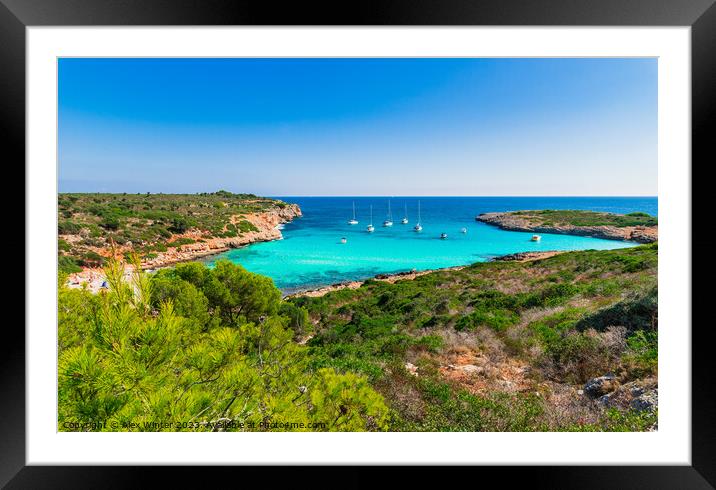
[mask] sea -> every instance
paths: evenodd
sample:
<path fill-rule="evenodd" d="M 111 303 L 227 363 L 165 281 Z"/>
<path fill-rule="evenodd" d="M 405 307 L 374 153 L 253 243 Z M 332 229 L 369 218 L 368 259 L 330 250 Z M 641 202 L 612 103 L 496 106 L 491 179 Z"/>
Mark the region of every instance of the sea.
<path fill-rule="evenodd" d="M 254 244 L 223 253 L 206 260 L 210 265 L 219 259 L 228 259 L 252 271 L 272 278 L 276 286 L 287 294 L 347 281 L 362 280 L 381 274 L 451 267 L 492 260 L 496 256 L 527 251 L 609 249 L 631 247 L 639 244 L 597 238 L 541 233 L 541 242 L 531 242 L 532 233 L 507 231 L 476 221 L 475 217 L 481 213 L 519 210 L 558 209 L 586 210 L 617 213 L 644 212 L 657 217 L 657 197 L 358 197 L 304 197 L 274 196 L 283 201 L 300 205 L 303 216 L 281 226 L 284 239 Z M 391 203 L 393 227 L 383 227 Z M 418 219 L 418 202 L 420 206 L 421 233 L 412 229 Z M 375 232 L 367 233 L 366 228 L 370 221 L 370 205 Z M 349 225 L 355 203 L 357 224 Z M 400 224 L 405 214 L 409 224 Z M 441 239 L 442 232 L 447 234 L 447 239 Z"/>

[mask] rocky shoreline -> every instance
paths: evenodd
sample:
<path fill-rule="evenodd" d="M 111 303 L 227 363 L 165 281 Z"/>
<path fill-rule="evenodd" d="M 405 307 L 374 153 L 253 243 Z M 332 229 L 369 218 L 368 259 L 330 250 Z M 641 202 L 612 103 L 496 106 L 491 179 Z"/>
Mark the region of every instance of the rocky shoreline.
<path fill-rule="evenodd" d="M 303 215 L 299 206 L 295 204 L 287 204 L 283 206 L 275 206 L 267 211 L 232 217 L 232 223 L 241 220 L 249 221 L 257 230 L 244 232 L 238 236 L 226 238 L 220 237 L 211 237 L 207 231 L 193 229 L 181 234 L 175 234 L 169 242 L 184 239 L 190 239 L 195 241 L 176 247 L 169 247 L 166 251 L 157 253 L 155 257 L 142 260 L 141 268 L 145 270 L 154 270 L 174 265 L 178 263 L 196 260 L 254 243 L 283 239 L 279 226 Z M 82 287 L 86 285 L 90 290 L 95 292 L 101 288 L 104 281 L 104 271 L 100 268 L 84 268 L 82 272 L 75 273 L 68 275 L 68 286 L 73 287 Z M 131 247 L 117 247 L 114 251 L 115 257 L 131 251 Z M 111 256 L 113 252 L 100 248 L 97 252 L 105 256 Z M 129 277 L 133 268 L 128 263 L 125 267 L 125 276 Z"/>
<path fill-rule="evenodd" d="M 206 233 L 198 230 L 194 230 L 181 235 L 176 235 L 174 239 L 188 238 L 196 240 L 195 242 L 159 253 L 156 258 L 146 260 L 142 262 L 142 267 L 146 269 L 160 268 L 182 262 L 190 261 L 221 253 L 232 249 L 259 242 L 278 240 L 283 238 L 279 225 L 289 222 L 298 217 L 303 216 L 299 206 L 295 204 L 288 204 L 283 207 L 275 207 L 265 212 L 250 214 L 244 216 L 232 218 L 232 222 L 241 219 L 249 222 L 258 230 L 245 232 L 236 237 L 224 238 L 218 237 L 206 238 Z"/>
<path fill-rule="evenodd" d="M 482 213 L 476 218 L 482 222 L 499 227 L 503 230 L 538 233 L 548 233 L 585 236 L 604 239 L 626 241 L 631 241 L 639 243 L 652 243 L 658 241 L 658 226 L 627 226 L 623 227 L 609 226 L 577 226 L 568 224 L 552 225 L 534 224 L 527 217 L 511 212 Z"/>
<path fill-rule="evenodd" d="M 568 251 L 540 251 L 538 252 L 521 252 L 495 257 L 492 261 L 509 261 L 524 262 L 541 259 L 548 258 Z"/>
<path fill-rule="evenodd" d="M 320 297 L 331 292 L 344 289 L 357 289 L 363 285 L 367 280 L 379 281 L 393 283 L 400 280 L 412 280 L 423 275 L 435 272 L 460 270 L 469 266 L 456 266 L 452 267 L 416 271 L 415 270 L 388 274 L 379 274 L 371 278 L 364 280 L 340 282 L 314 289 L 295 292 L 283 297 L 287 299 L 297 297 Z M 523 252 L 495 257 L 490 261 L 512 261 L 523 262 L 548 258 L 566 251 L 544 251 L 542 252 Z"/>
<path fill-rule="evenodd" d="M 309 290 L 295 292 L 284 296 L 285 299 L 297 297 L 320 297 L 331 292 L 344 289 L 357 289 L 362 286 L 365 282 L 369 280 L 393 283 L 399 280 L 411 280 L 426 274 L 439 271 L 460 270 L 467 266 L 458 266 L 454 267 L 424 270 L 418 271 L 414 270 L 389 274 L 379 274 L 373 277 L 363 280 L 341 282 Z"/>

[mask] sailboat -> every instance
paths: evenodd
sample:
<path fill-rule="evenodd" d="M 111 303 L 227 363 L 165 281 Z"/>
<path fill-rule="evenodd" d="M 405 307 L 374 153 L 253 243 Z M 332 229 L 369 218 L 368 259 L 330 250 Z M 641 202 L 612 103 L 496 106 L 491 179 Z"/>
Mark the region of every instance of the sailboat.
<path fill-rule="evenodd" d="M 367 231 L 367 232 L 371 233 L 374 231 L 374 227 L 372 223 L 372 204 L 370 207 L 370 222 L 366 229 Z"/>
<path fill-rule="evenodd" d="M 407 202 L 405 205 L 404 216 L 401 221 L 401 224 L 408 224 L 407 211 Z"/>
<path fill-rule="evenodd" d="M 418 220 L 415 226 L 414 227 L 414 231 L 418 232 L 422 231 L 421 220 L 420 205 L 420 201 L 418 201 Z"/>
<path fill-rule="evenodd" d="M 386 227 L 388 227 L 393 226 L 392 215 L 390 205 L 390 199 L 388 202 L 388 215 L 387 219 L 383 222 L 383 226 Z"/>
<path fill-rule="evenodd" d="M 349 223 L 347 224 L 354 225 L 355 225 L 359 223 L 356 219 L 355 208 L 355 204 L 353 201 L 353 218 L 347 222 Z"/>

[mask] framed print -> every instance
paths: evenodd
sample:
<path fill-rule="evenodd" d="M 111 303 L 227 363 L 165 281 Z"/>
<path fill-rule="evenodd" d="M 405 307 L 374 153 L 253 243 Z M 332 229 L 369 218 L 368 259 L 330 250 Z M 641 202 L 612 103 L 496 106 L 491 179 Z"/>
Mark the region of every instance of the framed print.
<path fill-rule="evenodd" d="M 699 260 L 691 230 L 707 205 L 692 204 L 694 163 L 712 157 L 707 123 L 713 120 L 715 9 L 711 2 L 549 3 L 446 2 L 432 8 L 397 2 L 361 7 L 351 18 L 315 8 L 270 11 L 254 4 L 167 2 L 152 3 L 2 1 L 3 114 L 12 162 L 26 162 L 26 329 L 4 344 L 2 481 L 11 487 L 137 485 L 152 467 L 207 466 L 299 465 L 468 465 L 492 472 L 507 464 L 546 487 L 712 488 L 716 479 L 706 333 L 692 316 L 705 289 L 692 288 L 692 258 Z"/>

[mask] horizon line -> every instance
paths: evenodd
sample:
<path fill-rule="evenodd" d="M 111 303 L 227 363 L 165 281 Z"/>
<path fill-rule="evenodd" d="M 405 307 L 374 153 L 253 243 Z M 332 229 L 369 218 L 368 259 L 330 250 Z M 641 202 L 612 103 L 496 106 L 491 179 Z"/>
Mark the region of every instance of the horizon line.
<path fill-rule="evenodd" d="M 526 197 L 537 197 L 541 198 L 552 197 L 563 197 L 567 198 L 584 197 L 635 197 L 649 197 L 658 198 L 658 195 L 640 195 L 636 194 L 630 195 L 548 195 L 510 195 L 506 194 L 484 195 L 442 195 L 438 194 L 432 195 L 366 195 L 362 194 L 358 195 L 339 195 L 307 194 L 305 195 L 268 195 L 264 197 L 382 197 L 391 198 L 414 197 L 509 197 L 513 198 Z"/>
<path fill-rule="evenodd" d="M 346 194 L 342 195 L 328 194 L 258 194 L 254 192 L 245 192 L 225 191 L 234 194 L 252 194 L 258 197 L 276 198 L 281 197 L 330 197 L 334 198 L 345 197 L 370 197 L 393 198 L 416 197 L 500 197 L 521 198 L 525 197 L 546 198 L 552 197 L 561 198 L 599 197 L 604 198 L 658 198 L 658 194 L 616 194 L 612 195 L 598 194 L 569 195 L 563 194 L 544 195 L 532 194 L 526 195 L 510 194 L 476 195 L 459 194 L 461 195 L 434 194 L 412 195 L 404 194 L 385 195 L 377 194 Z M 139 195 L 153 194 L 160 195 L 190 195 L 213 194 L 222 190 L 214 191 L 178 192 L 154 192 L 150 191 L 140 192 L 114 191 L 115 192 L 103 191 L 57 191 L 57 194 L 116 194 Z"/>

